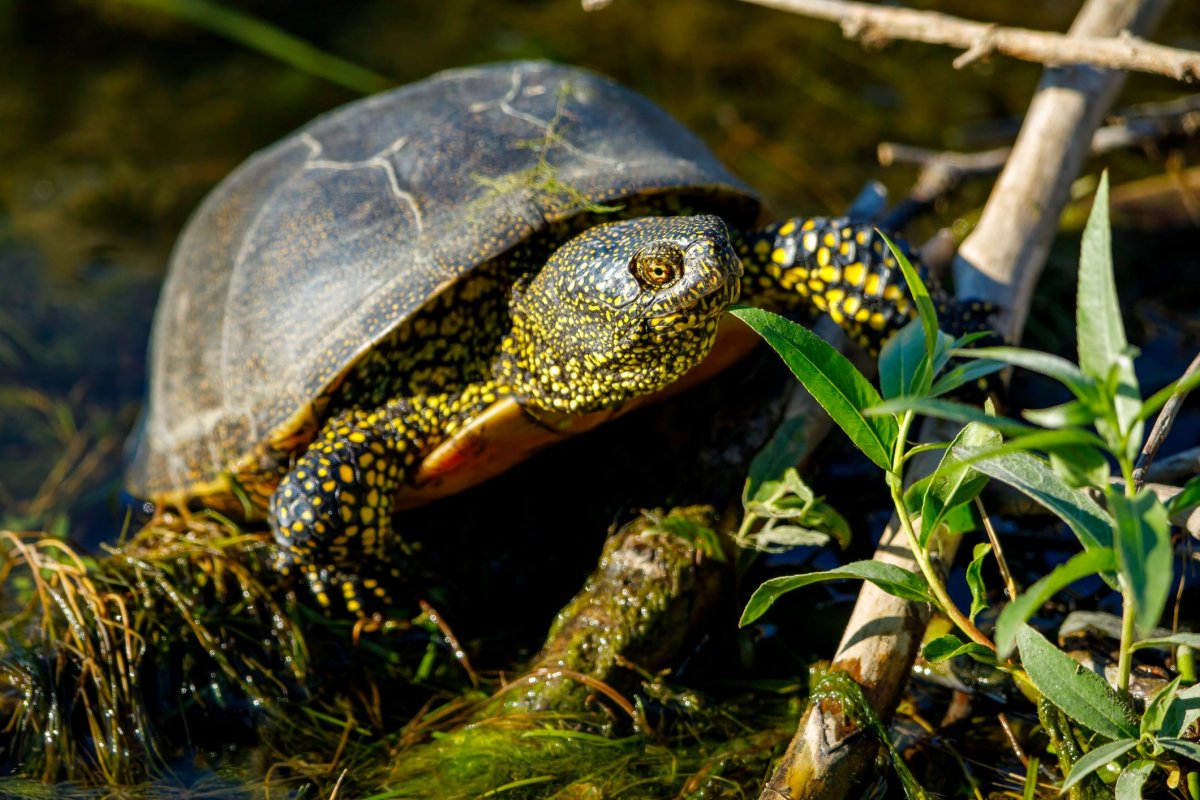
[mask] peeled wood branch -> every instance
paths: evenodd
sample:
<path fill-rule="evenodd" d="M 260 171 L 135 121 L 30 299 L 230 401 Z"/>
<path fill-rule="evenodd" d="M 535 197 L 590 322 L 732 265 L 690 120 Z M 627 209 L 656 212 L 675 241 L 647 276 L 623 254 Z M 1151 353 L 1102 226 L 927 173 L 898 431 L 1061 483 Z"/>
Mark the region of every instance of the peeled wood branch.
<path fill-rule="evenodd" d="M 910 40 L 959 48 L 965 51 L 953 63 L 957 69 L 995 54 L 1048 65 L 1082 64 L 1162 75 L 1186 82 L 1200 81 L 1200 52 L 1157 45 L 1123 30 L 1107 35 L 1074 36 L 1027 29 L 1006 27 L 953 17 L 942 13 L 881 6 L 849 0 L 742 0 L 758 5 L 839 23 L 846 37 L 877 46 L 896 40 Z"/>

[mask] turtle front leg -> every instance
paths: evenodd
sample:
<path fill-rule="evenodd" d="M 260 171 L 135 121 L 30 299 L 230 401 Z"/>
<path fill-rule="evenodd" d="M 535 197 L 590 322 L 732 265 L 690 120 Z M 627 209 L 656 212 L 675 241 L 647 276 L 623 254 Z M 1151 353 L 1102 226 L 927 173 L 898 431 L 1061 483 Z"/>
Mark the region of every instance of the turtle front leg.
<path fill-rule="evenodd" d="M 285 576 L 298 572 L 305 578 L 318 604 L 325 609 L 342 608 L 359 617 L 390 603 L 389 587 L 398 575 L 392 556 L 399 544 L 392 531 L 391 506 L 393 493 L 405 482 L 423 442 L 417 430 L 385 415 L 355 410 L 344 412 L 328 420 L 316 439 L 298 459 L 273 493 L 269 506 L 270 521 L 279 550 L 274 566 Z"/>
<path fill-rule="evenodd" d="M 744 237 L 739 248 L 745 269 L 742 285 L 743 302 L 782 311 L 809 310 L 816 314 L 827 314 L 872 355 L 877 355 L 880 347 L 897 330 L 917 314 L 897 263 L 882 237 L 870 223 L 846 218 L 827 218 L 792 219 L 751 232 Z M 957 334 L 987 329 L 986 318 L 992 309 L 987 304 L 972 301 L 958 302 L 931 282 L 929 287 L 943 328 Z M 922 272 L 922 279 L 930 280 L 902 242 L 895 240 Z"/>

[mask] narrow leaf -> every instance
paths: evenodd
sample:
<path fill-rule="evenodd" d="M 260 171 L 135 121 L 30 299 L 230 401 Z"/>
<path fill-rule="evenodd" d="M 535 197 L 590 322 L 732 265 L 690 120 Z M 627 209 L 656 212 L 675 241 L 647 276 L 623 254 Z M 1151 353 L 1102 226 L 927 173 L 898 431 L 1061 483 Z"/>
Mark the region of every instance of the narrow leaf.
<path fill-rule="evenodd" d="M 864 418 L 862 410 L 882 402 L 879 394 L 865 377 L 839 352 L 811 331 L 778 315 L 760 309 L 741 307 L 731 312 L 761 335 L 780 355 L 795 375 L 852 441 L 873 462 L 885 470 L 891 468 L 892 449 L 898 432 L 898 425 L 892 417 Z"/>
<path fill-rule="evenodd" d="M 977 407 L 943 399 L 908 397 L 901 397 L 884 401 L 866 410 L 866 416 L 889 416 L 911 410 L 923 415 L 962 423 L 977 422 L 989 425 L 1008 435 L 1020 435 L 1032 432 L 1036 429 L 1018 422 L 1001 417 L 996 417 Z"/>
<path fill-rule="evenodd" d="M 1088 486 L 1103 490 L 1109 484 L 1110 470 L 1109 462 L 1100 451 L 1093 447 L 1087 446 L 1066 445 L 1049 453 L 1049 458 L 1052 469 L 1069 486 L 1076 488 Z"/>
<path fill-rule="evenodd" d="M 835 570 L 769 579 L 759 586 L 752 595 L 739 622 L 743 626 L 757 619 L 783 594 L 808 585 L 824 581 L 843 579 L 859 579 L 871 582 L 887 593 L 912 602 L 932 602 L 930 591 L 923 577 L 888 563 L 870 560 L 849 563 Z"/>
<path fill-rule="evenodd" d="M 1101 746 L 1087 753 L 1074 764 L 1060 791 L 1065 793 L 1088 775 L 1132 750 L 1138 743 L 1136 739 L 1124 738 Z"/>
<path fill-rule="evenodd" d="M 1157 738 L 1155 741 L 1161 746 L 1177 754 L 1196 762 L 1200 763 L 1200 744 L 1189 740 L 1178 738 Z"/>
<path fill-rule="evenodd" d="M 1172 383 L 1155 393 L 1143 403 L 1139 415 L 1142 420 L 1147 419 L 1160 410 L 1174 394 L 1185 394 L 1200 385 L 1200 369 L 1184 376 L 1177 381 Z"/>
<path fill-rule="evenodd" d="M 972 384 L 989 375 L 1004 369 L 1005 365 L 1000 362 L 981 359 L 974 359 L 958 364 L 938 378 L 929 391 L 929 396 L 936 397 L 950 393 L 964 385 Z"/>
<path fill-rule="evenodd" d="M 1153 492 L 1143 488 L 1134 498 L 1128 498 L 1118 492 L 1110 492 L 1108 498 L 1110 508 L 1116 519 L 1118 568 L 1132 590 L 1135 603 L 1135 619 L 1137 630 L 1143 635 L 1148 634 L 1158 623 L 1168 598 L 1172 571 L 1172 551 L 1170 539 L 1170 524 L 1165 508 Z"/>
<path fill-rule="evenodd" d="M 1146 703 L 1140 724 L 1140 733 L 1144 736 L 1157 734 L 1165 722 L 1167 712 L 1176 695 L 1182 676 L 1178 676 L 1159 689 Z"/>
<path fill-rule="evenodd" d="M 1035 424 L 1048 428 L 1057 428 L 1090 425 L 1100 414 L 1093 405 L 1077 400 L 1072 400 L 1059 405 L 1040 409 L 1026 409 L 1020 414 L 1026 419 Z"/>
<path fill-rule="evenodd" d="M 1072 530 L 1087 549 L 1110 546 L 1112 542 L 1112 523 L 1105 511 L 1084 493 L 1067 485 L 1042 461 L 1026 453 L 1014 453 L 976 460 L 974 451 L 966 450 L 958 455 L 981 471 L 1016 488 L 1061 518 Z"/>
<path fill-rule="evenodd" d="M 973 348 L 957 351 L 953 354 L 965 357 L 982 358 L 999 361 L 1045 375 L 1059 381 L 1081 400 L 1089 402 L 1099 396 L 1095 380 L 1081 371 L 1078 366 L 1066 359 L 1052 354 L 1027 349 L 1007 346 Z"/>
<path fill-rule="evenodd" d="M 966 580 L 972 596 L 971 606 L 969 615 L 972 623 L 979 612 L 987 608 L 987 589 L 982 576 L 983 563 L 992 550 L 992 545 L 987 542 L 975 544 L 973 552 L 973 557 L 966 570 Z"/>
<path fill-rule="evenodd" d="M 1016 636 L 1023 666 L 1034 684 L 1048 700 L 1078 723 L 1110 739 L 1120 739 L 1137 736 L 1138 730 L 1137 718 L 1130 707 L 1124 703 L 1103 678 L 1084 668 L 1027 625 L 1023 625 Z"/>
<path fill-rule="evenodd" d="M 1115 800 L 1143 800 L 1143 787 L 1156 765 L 1154 761 L 1142 759 L 1137 760 L 1126 766 L 1119 776 L 1115 785 Z"/>
<path fill-rule="evenodd" d="M 1076 323 L 1079 363 L 1083 372 L 1101 383 L 1108 382 L 1111 370 L 1116 369 L 1116 393 L 1114 404 L 1121 431 L 1127 431 L 1134 424 L 1141 405 L 1140 394 L 1128 347 L 1120 311 L 1113 272 L 1108 206 L 1109 197 L 1107 172 L 1103 172 L 1083 235 L 1078 283 Z"/>
<path fill-rule="evenodd" d="M 1168 512 L 1171 517 L 1181 514 L 1200 504 L 1200 475 L 1195 475 L 1184 486 L 1181 492 L 1173 497 L 1168 506 Z"/>
<path fill-rule="evenodd" d="M 924 332 L 925 350 L 931 357 L 934 352 L 939 329 L 935 306 L 928 290 L 918 273 L 902 250 L 895 245 L 881 230 L 879 233 L 897 261 L 915 303 Z"/>
<path fill-rule="evenodd" d="M 1002 440 L 1001 434 L 989 425 L 978 423 L 969 423 L 960 431 L 944 454 L 927 488 L 922 506 L 920 544 L 925 545 L 948 510 L 971 501 L 979 494 L 987 483 L 988 476 L 963 463 L 955 453 L 955 446 L 986 448 L 999 445 Z"/>
<path fill-rule="evenodd" d="M 928 388 L 927 382 L 932 383 L 930 363 L 923 336 L 923 331 L 920 321 L 914 320 L 904 326 L 883 345 L 879 357 L 879 369 L 880 391 L 885 399 L 912 394 L 924 395 Z"/>
<path fill-rule="evenodd" d="M 1023 624 L 1029 619 L 1049 600 L 1056 594 L 1082 578 L 1102 572 L 1114 570 L 1116 566 L 1115 552 L 1110 548 L 1095 548 L 1078 554 L 1043 577 L 1003 608 L 997 619 L 996 628 L 996 644 L 1000 657 L 1008 657 L 1016 643 L 1016 637 Z"/>
<path fill-rule="evenodd" d="M 987 664 L 995 664 L 995 653 L 987 647 L 974 642 L 963 642 L 956 636 L 948 634 L 936 638 L 927 643 L 923 649 L 922 655 L 925 660 L 932 664 L 937 664 L 961 655 L 968 655 L 975 660 Z"/>
<path fill-rule="evenodd" d="M 1150 638 L 1137 641 L 1131 647 L 1132 651 L 1145 648 L 1154 648 L 1163 649 L 1175 646 L 1185 646 L 1200 651 L 1200 633 L 1188 633 L 1184 632 L 1162 637 Z"/>
<path fill-rule="evenodd" d="M 1196 684 L 1178 692 L 1168 707 L 1160 731 L 1161 735 L 1169 737 L 1179 737 L 1184 735 L 1194 723 L 1200 720 L 1200 684 Z"/>
<path fill-rule="evenodd" d="M 794 467 L 807 449 L 808 443 L 805 434 L 805 419 L 802 415 L 786 419 L 778 425 L 770 440 L 756 455 L 750 464 L 744 500 L 755 498 L 759 489 L 764 482 L 779 480 L 789 468 Z"/>

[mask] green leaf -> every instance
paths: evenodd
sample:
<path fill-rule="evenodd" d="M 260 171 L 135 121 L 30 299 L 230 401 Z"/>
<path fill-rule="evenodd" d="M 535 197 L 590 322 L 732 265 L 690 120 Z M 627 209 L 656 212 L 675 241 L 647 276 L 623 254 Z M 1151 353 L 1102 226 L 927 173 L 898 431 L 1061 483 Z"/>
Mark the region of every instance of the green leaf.
<path fill-rule="evenodd" d="M 1175 698 L 1182 676 L 1177 677 L 1159 689 L 1146 703 L 1140 724 L 1140 732 L 1142 736 L 1151 736 L 1157 733 L 1163 726 L 1169 706 Z"/>
<path fill-rule="evenodd" d="M 1002 658 L 1008 656 L 1016 643 L 1016 637 L 1023 624 L 1035 614 L 1041 606 L 1059 592 L 1082 578 L 1102 572 L 1114 570 L 1116 566 L 1116 556 L 1112 548 L 1095 548 L 1078 554 L 1056 568 L 1036 582 L 1025 592 L 1019 595 L 1003 608 L 997 619 L 995 634 L 998 653 Z"/>
<path fill-rule="evenodd" d="M 1103 490 L 1109 484 L 1110 468 L 1108 460 L 1096 448 L 1088 446 L 1066 445 L 1049 453 L 1050 464 L 1054 472 L 1069 486 L 1076 488 L 1088 486 Z"/>
<path fill-rule="evenodd" d="M 937 664 L 961 655 L 967 655 L 979 662 L 991 665 L 995 665 L 995 653 L 987 647 L 974 642 L 964 642 L 956 636 L 948 634 L 936 638 L 927 643 L 923 649 L 922 655 L 925 660 L 932 664 Z"/>
<path fill-rule="evenodd" d="M 832 538 L 829 533 L 819 530 L 793 525 L 775 525 L 758 532 L 753 537 L 756 546 L 765 551 L 772 552 L 778 552 L 803 546 L 827 546 Z"/>
<path fill-rule="evenodd" d="M 739 623 L 743 626 L 757 619 L 783 594 L 808 585 L 829 580 L 848 579 L 859 579 L 871 582 L 887 593 L 912 602 L 933 602 L 928 586 L 923 577 L 894 565 L 879 561 L 868 560 L 849 563 L 835 570 L 769 579 L 759 586 L 750 599 Z"/>
<path fill-rule="evenodd" d="M 1137 736 L 1138 728 L 1137 717 L 1101 677 L 1083 667 L 1048 641 L 1043 636 L 1027 625 L 1022 625 L 1017 635 L 1017 644 L 1025 670 L 1034 684 L 1048 700 L 1078 723 L 1110 739 L 1120 739 Z"/>
<path fill-rule="evenodd" d="M 896 415 L 910 410 L 928 416 L 963 423 L 977 422 L 989 425 L 1008 435 L 1020 435 L 1032 432 L 1036 429 L 1015 421 L 991 415 L 976 407 L 957 402 L 934 398 L 900 397 L 881 402 L 863 412 L 869 417 Z"/>
<path fill-rule="evenodd" d="M 1064 429 L 1062 430 L 1034 430 L 1014 437 L 993 449 L 980 451 L 975 457 L 983 458 L 1010 453 L 1037 450 L 1049 453 L 1080 446 L 1105 448 L 1105 442 L 1090 432 L 1074 429 Z"/>
<path fill-rule="evenodd" d="M 964 463 L 955 455 L 954 448 L 958 445 L 984 448 L 997 445 L 1003 440 L 1001 434 L 989 425 L 978 423 L 969 423 L 960 431 L 944 454 L 928 485 L 922 505 L 920 543 L 923 548 L 948 510 L 971 501 L 979 494 L 987 483 L 988 477 Z"/>
<path fill-rule="evenodd" d="M 935 351 L 939 329 L 935 307 L 929 292 L 917 271 L 903 252 L 881 231 L 877 231 L 883 239 L 897 261 L 915 303 L 924 332 L 925 350 L 931 357 Z"/>
<path fill-rule="evenodd" d="M 953 355 L 986 359 L 999 361 L 1045 375 L 1058 381 L 1071 390 L 1076 397 L 1085 402 L 1092 402 L 1098 398 L 1098 389 L 1096 380 L 1082 372 L 1079 367 L 1066 359 L 1052 354 L 1027 349 L 1007 346 L 973 348 L 955 351 Z"/>
<path fill-rule="evenodd" d="M 1146 636 L 1157 624 L 1167 603 L 1172 573 L 1172 551 L 1170 539 L 1170 525 L 1166 510 L 1153 492 L 1143 488 L 1134 498 L 1128 498 L 1119 492 L 1112 491 L 1108 493 L 1109 508 L 1115 516 L 1117 535 L 1115 544 L 1118 556 L 1118 569 L 1132 591 L 1135 608 L 1135 621 L 1138 632 Z"/>
<path fill-rule="evenodd" d="M 865 418 L 862 411 L 881 402 L 879 394 L 865 377 L 839 352 L 811 331 L 778 315 L 760 309 L 741 307 L 730 312 L 757 332 L 777 351 L 794 374 L 854 443 L 879 467 L 886 470 L 891 468 L 892 451 L 898 431 L 898 425 L 892 417 Z"/>
<path fill-rule="evenodd" d="M 1046 428 L 1056 428 L 1086 426 L 1096 420 L 1100 412 L 1091 404 L 1078 400 L 1072 400 L 1059 405 L 1040 409 L 1029 409 L 1022 411 L 1021 415 L 1029 421 Z"/>
<path fill-rule="evenodd" d="M 1103 172 L 1083 235 L 1078 283 L 1076 323 L 1079 363 L 1083 372 L 1103 384 L 1109 382 L 1111 373 L 1116 370 L 1114 406 L 1122 433 L 1138 426 L 1132 436 L 1140 446 L 1141 436 L 1137 418 L 1141 405 L 1140 393 L 1122 321 L 1113 273 L 1108 206 L 1108 176 Z"/>
<path fill-rule="evenodd" d="M 1160 410 L 1174 394 L 1185 394 L 1200 385 L 1200 370 L 1186 375 L 1155 393 L 1143 403 L 1139 415 L 1141 419 L 1145 420 Z"/>
<path fill-rule="evenodd" d="M 1183 736 L 1193 724 L 1200 720 L 1200 683 L 1176 693 L 1175 697 L 1168 707 L 1160 731 L 1161 736 L 1174 737 Z"/>
<path fill-rule="evenodd" d="M 770 440 L 756 455 L 752 461 L 749 468 L 744 500 L 755 499 L 758 492 L 763 483 L 780 479 L 788 468 L 794 467 L 807 449 L 808 444 L 804 429 L 806 418 L 801 416 L 786 419 L 777 427 Z"/>
<path fill-rule="evenodd" d="M 912 393 L 911 387 L 918 372 L 921 368 L 925 376 L 929 376 L 929 358 L 924 346 L 923 331 L 919 320 L 913 320 L 896 332 L 881 348 L 878 361 L 880 390 L 884 398 L 898 397 Z M 916 394 L 925 394 L 922 390 Z"/>
<path fill-rule="evenodd" d="M 1163 637 L 1151 638 L 1136 641 L 1131 647 L 1131 651 L 1147 648 L 1158 648 L 1163 649 L 1175 646 L 1185 646 L 1200 651 L 1200 633 L 1189 633 L 1185 632 Z"/>
<path fill-rule="evenodd" d="M 1143 787 L 1146 781 L 1156 766 L 1155 761 L 1141 759 L 1133 762 L 1126 766 L 1119 776 L 1115 785 L 1115 800 L 1143 800 Z"/>
<path fill-rule="evenodd" d="M 983 563 L 992 550 L 992 546 L 989 542 L 977 543 L 973 550 L 973 557 L 966 570 L 966 579 L 972 598 L 969 618 L 973 622 L 979 612 L 987 608 L 987 589 L 982 576 Z"/>
<path fill-rule="evenodd" d="M 1016 488 L 1061 518 L 1072 530 L 1087 549 L 1110 546 L 1112 542 L 1112 523 L 1106 512 L 1084 493 L 1067 485 L 1042 461 L 1026 453 L 1014 453 L 975 460 L 976 453 L 966 449 L 958 455 L 977 469 Z"/>
<path fill-rule="evenodd" d="M 981 359 L 973 359 L 958 364 L 938 378 L 927 394 L 932 397 L 937 397 L 954 391 L 963 385 L 972 384 L 989 375 L 997 372 L 1005 368 L 1004 364 L 1000 362 Z"/>
<path fill-rule="evenodd" d="M 1195 475 L 1184 486 L 1181 492 L 1172 498 L 1168 506 L 1168 512 L 1171 517 L 1181 514 L 1200 504 L 1200 475 Z"/>
<path fill-rule="evenodd" d="M 1162 747 L 1193 761 L 1200 762 L 1200 744 L 1185 739 L 1177 738 L 1157 738 L 1155 741 Z"/>
<path fill-rule="evenodd" d="M 1064 793 L 1088 775 L 1120 757 L 1134 748 L 1139 743 L 1136 739 L 1122 738 L 1096 748 L 1083 756 L 1075 763 L 1059 791 Z"/>

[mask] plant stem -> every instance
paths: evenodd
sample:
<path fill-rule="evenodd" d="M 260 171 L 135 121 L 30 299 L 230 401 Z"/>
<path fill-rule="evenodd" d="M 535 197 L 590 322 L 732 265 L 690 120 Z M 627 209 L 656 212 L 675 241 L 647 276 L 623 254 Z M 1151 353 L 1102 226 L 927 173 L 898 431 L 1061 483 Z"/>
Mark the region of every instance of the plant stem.
<path fill-rule="evenodd" d="M 942 612 L 972 641 L 995 651 L 995 644 L 974 625 L 969 618 L 960 611 L 947 593 L 941 574 L 933 565 L 928 553 L 921 545 L 903 499 L 903 480 L 902 476 L 907 435 L 915 416 L 914 412 L 908 411 L 901 416 L 893 460 L 893 466 L 888 482 L 895 508 L 913 555 Z"/>
<path fill-rule="evenodd" d="M 1133 588 L 1123 575 L 1118 575 L 1122 593 L 1122 624 L 1118 666 L 1118 690 L 1127 693 L 1130 682 L 1132 666 L 1132 646 L 1134 642 L 1136 601 Z M 1132 497 L 1137 493 L 1133 478 L 1133 467 L 1127 458 L 1122 457 L 1118 460 L 1125 480 L 1124 490 L 1127 497 Z M 1116 536 L 1120 535 L 1120 531 L 1113 531 Z M 1120 452 L 1125 453 L 1125 447 Z"/>

